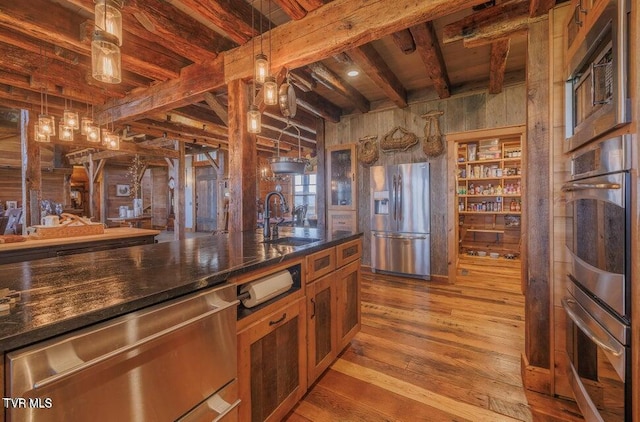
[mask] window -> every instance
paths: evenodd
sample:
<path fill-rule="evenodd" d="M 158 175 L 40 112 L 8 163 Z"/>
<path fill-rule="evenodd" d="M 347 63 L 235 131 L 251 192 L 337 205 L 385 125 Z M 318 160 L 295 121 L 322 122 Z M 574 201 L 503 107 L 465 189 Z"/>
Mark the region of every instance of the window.
<path fill-rule="evenodd" d="M 294 207 L 302 205 L 306 205 L 307 207 L 306 218 L 316 218 L 316 196 L 317 192 L 316 185 L 316 174 L 305 174 L 303 175 L 294 175 Z"/>

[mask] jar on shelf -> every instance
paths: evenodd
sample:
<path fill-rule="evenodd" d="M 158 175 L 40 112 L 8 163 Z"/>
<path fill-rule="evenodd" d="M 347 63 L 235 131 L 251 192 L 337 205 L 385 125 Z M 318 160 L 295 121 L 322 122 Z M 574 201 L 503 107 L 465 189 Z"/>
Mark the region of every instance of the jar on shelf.
<path fill-rule="evenodd" d="M 516 201 L 513 199 L 511 199 L 510 205 L 509 209 L 511 210 L 509 211 L 516 211 Z"/>

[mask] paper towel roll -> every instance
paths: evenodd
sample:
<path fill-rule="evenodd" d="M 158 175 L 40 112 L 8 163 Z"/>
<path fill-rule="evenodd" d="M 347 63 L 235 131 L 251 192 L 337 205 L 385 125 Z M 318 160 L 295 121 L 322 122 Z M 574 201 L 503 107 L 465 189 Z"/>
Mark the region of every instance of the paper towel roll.
<path fill-rule="evenodd" d="M 255 281 L 248 283 L 242 287 L 240 293 L 249 293 L 249 298 L 242 299 L 242 302 L 245 307 L 250 308 L 258 305 L 272 298 L 289 290 L 293 284 L 293 280 L 289 271 L 284 270 L 279 272 Z"/>

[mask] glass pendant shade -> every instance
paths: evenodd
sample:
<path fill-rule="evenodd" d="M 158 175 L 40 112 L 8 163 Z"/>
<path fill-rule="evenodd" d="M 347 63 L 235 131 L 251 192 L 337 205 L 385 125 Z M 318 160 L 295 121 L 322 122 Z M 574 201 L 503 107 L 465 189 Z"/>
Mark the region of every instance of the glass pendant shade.
<path fill-rule="evenodd" d="M 98 31 L 94 31 L 92 43 L 92 76 L 99 81 L 114 84 L 120 83 L 122 78 L 121 73 L 121 56 L 120 49 L 116 43 L 115 37 L 107 33 Z"/>
<path fill-rule="evenodd" d="M 106 32 L 110 34 L 116 38 L 116 44 L 121 47 L 122 43 L 122 15 L 120 10 L 122 6 L 121 2 L 116 0 L 95 0 L 95 25 L 98 30 Z"/>
<path fill-rule="evenodd" d="M 37 125 L 34 125 L 34 138 L 36 142 L 50 142 L 50 137 L 46 134 L 41 131 L 39 124 L 35 124 Z"/>
<path fill-rule="evenodd" d="M 41 133 L 47 136 L 54 136 L 56 132 L 55 129 L 55 117 L 50 115 L 40 115 L 38 119 L 38 126 Z"/>
<path fill-rule="evenodd" d="M 74 132 L 73 128 L 66 126 L 62 123 L 60 123 L 59 128 L 59 139 L 63 141 L 73 141 L 74 136 Z"/>
<path fill-rule="evenodd" d="M 102 137 L 104 146 L 105 145 L 107 149 L 114 150 L 118 150 L 119 148 L 120 137 L 116 134 L 109 131 L 102 131 Z"/>
<path fill-rule="evenodd" d="M 247 129 L 249 133 L 255 134 L 260 133 L 261 129 L 261 115 L 259 109 L 255 105 L 251 105 L 247 114 Z"/>
<path fill-rule="evenodd" d="M 62 124 L 65 126 L 76 130 L 80 128 L 79 123 L 78 113 L 75 112 L 70 110 L 64 110 L 63 115 Z"/>
<path fill-rule="evenodd" d="M 261 53 L 256 55 L 255 62 L 255 69 L 256 81 L 261 84 L 264 83 L 266 78 L 268 74 L 269 65 L 266 54 Z"/>
<path fill-rule="evenodd" d="M 264 97 L 264 103 L 267 105 L 276 105 L 278 102 L 278 93 L 276 79 L 272 76 L 267 76 L 264 83 L 263 87 Z"/>
<path fill-rule="evenodd" d="M 80 123 L 80 131 L 81 135 L 86 136 L 89 126 L 93 125 L 93 121 L 91 118 L 87 117 L 82 117 Z"/>
<path fill-rule="evenodd" d="M 92 123 L 87 127 L 86 131 L 86 135 L 87 141 L 92 142 L 100 142 L 100 128 L 97 126 L 92 124 Z"/>

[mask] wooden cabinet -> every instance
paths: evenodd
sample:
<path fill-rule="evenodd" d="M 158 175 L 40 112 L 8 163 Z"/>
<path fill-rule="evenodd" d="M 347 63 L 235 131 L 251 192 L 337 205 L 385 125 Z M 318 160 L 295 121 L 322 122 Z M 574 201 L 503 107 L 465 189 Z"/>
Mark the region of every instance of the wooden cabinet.
<path fill-rule="evenodd" d="M 494 265 L 496 259 L 517 261 L 520 252 L 522 215 L 525 209 L 523 201 L 524 175 L 524 127 L 515 127 L 456 134 L 447 137 L 454 140 L 454 146 L 451 166 L 455 169 L 454 182 L 454 204 L 453 221 L 455 225 L 455 238 L 457 243 L 451 252 L 459 256 L 478 256 L 488 260 L 487 265 Z"/>
<path fill-rule="evenodd" d="M 307 355 L 308 359 L 308 385 L 312 384 L 333 361 L 337 354 L 337 298 L 335 278 L 335 274 L 331 273 L 314 281 L 307 286 L 307 307 L 308 323 L 307 327 L 308 343 Z"/>
<path fill-rule="evenodd" d="M 336 258 L 335 252 L 335 248 L 327 248 L 327 249 L 311 254 L 306 257 L 306 261 L 307 281 L 309 282 L 314 280 L 323 275 L 333 272 L 335 269 Z"/>
<path fill-rule="evenodd" d="M 280 421 L 305 393 L 307 385 L 306 348 L 306 310 L 304 297 L 293 302 L 275 311 L 238 333 L 239 379 L 240 399 L 242 400 L 239 413 L 239 421 Z"/>
<path fill-rule="evenodd" d="M 565 24 L 565 36 L 567 53 L 565 59 L 565 64 L 569 63 L 578 51 L 585 40 L 586 35 L 597 20 L 604 10 L 608 2 L 607 0 L 571 0 L 571 8 L 572 12 L 568 14 Z"/>
<path fill-rule="evenodd" d="M 336 270 L 321 277 L 309 280 L 307 287 L 307 307 L 308 323 L 307 327 L 308 343 L 308 384 L 311 385 L 334 360 L 337 355 L 350 341 L 360 329 L 360 260 L 362 249 L 362 242 L 360 238 L 317 253 L 319 254 L 333 251 L 327 255 L 336 257 Z M 307 260 L 308 266 L 310 258 L 317 262 L 311 255 Z"/>
<path fill-rule="evenodd" d="M 361 299 L 361 293 L 360 289 L 361 281 L 360 261 L 354 261 L 336 271 L 337 314 L 338 345 L 338 349 L 342 350 L 351 340 L 360 329 L 361 325 L 361 311 L 360 307 Z"/>
<path fill-rule="evenodd" d="M 342 230 L 355 231 L 357 228 L 356 212 L 357 208 L 357 182 L 356 177 L 357 173 L 356 148 L 356 144 L 344 144 L 332 146 L 327 148 L 327 193 L 328 227 L 331 231 Z"/>

